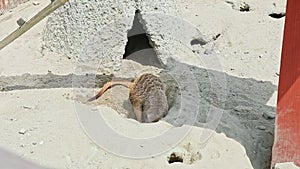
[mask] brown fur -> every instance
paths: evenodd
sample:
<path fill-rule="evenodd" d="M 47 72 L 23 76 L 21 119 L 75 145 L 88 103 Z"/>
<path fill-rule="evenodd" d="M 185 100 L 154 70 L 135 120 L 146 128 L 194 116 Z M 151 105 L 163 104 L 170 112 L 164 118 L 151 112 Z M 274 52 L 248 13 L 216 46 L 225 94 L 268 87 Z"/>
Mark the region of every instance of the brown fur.
<path fill-rule="evenodd" d="M 115 85 L 120 85 L 130 88 L 130 93 L 129 98 L 133 106 L 134 111 L 137 121 L 144 122 L 148 123 L 157 121 L 166 115 L 168 110 L 168 104 L 167 99 L 164 88 L 162 83 L 158 77 L 152 74 L 146 73 L 136 78 L 133 82 L 125 81 L 116 81 L 108 82 L 105 84 L 97 95 L 87 101 L 92 101 L 97 99 L 109 88 Z"/>

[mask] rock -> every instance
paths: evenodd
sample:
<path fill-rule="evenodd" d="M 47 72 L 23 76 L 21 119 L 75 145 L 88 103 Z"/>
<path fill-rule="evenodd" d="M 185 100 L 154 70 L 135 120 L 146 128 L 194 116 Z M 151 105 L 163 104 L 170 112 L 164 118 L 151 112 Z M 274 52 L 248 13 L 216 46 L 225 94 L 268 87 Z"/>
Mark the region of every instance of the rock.
<path fill-rule="evenodd" d="M 29 130 L 22 128 L 24 129 L 21 129 L 18 133 L 23 135 Z"/>
<path fill-rule="evenodd" d="M 267 128 L 265 126 L 261 125 L 260 126 L 256 126 L 257 129 L 261 130 L 265 130 Z"/>
<path fill-rule="evenodd" d="M 232 9 L 237 10 L 241 12 L 249 12 L 251 10 L 250 5 L 245 2 L 233 3 L 235 2 L 229 1 L 225 1 L 226 3 L 231 5 L 232 7 Z"/>
<path fill-rule="evenodd" d="M 277 115 L 273 112 L 263 112 L 263 117 L 266 119 L 274 119 L 276 116 Z"/>
<path fill-rule="evenodd" d="M 242 112 L 243 111 L 249 112 L 249 111 L 253 110 L 253 108 L 248 106 L 237 106 L 233 109 L 236 111 Z"/>
<path fill-rule="evenodd" d="M 31 107 L 27 106 L 21 106 L 25 109 L 33 109 Z"/>
<path fill-rule="evenodd" d="M 22 18 L 20 18 L 17 20 L 17 24 L 20 26 L 24 25 L 26 21 Z"/>
<path fill-rule="evenodd" d="M 224 1 L 229 4 L 233 5 L 235 4 L 231 1 L 227 0 Z"/>
<path fill-rule="evenodd" d="M 240 4 L 240 11 L 243 12 L 249 12 L 250 11 L 250 7 L 249 4 L 246 3 L 246 2 L 242 2 L 244 3 Z"/>
<path fill-rule="evenodd" d="M 33 5 L 35 5 L 35 6 L 40 4 L 40 2 L 36 1 L 35 2 L 34 0 Z"/>
<path fill-rule="evenodd" d="M 134 13 L 135 9 L 135 1 L 124 1 L 122 5 L 113 1 L 88 1 L 75 0 L 67 2 L 63 7 L 56 10 L 49 17 L 45 31 L 44 40 L 45 49 L 53 50 L 53 51 L 61 53 L 72 59 L 80 60 L 80 63 L 86 63 L 93 65 L 99 62 L 100 67 L 108 69 L 110 71 L 117 69 L 122 60 L 122 58 L 127 40 L 127 30 L 131 29 L 134 16 L 129 14 Z M 109 59 L 103 57 L 105 56 L 110 56 Z M 79 11 L 89 11 L 87 12 L 77 12 Z M 85 47 L 81 46 L 86 43 Z M 107 41 L 107 44 L 102 42 Z M 101 44 L 100 46 L 94 44 Z M 106 50 L 108 49 L 115 49 L 113 50 Z M 88 18 L 87 20 L 82 18 Z"/>
<path fill-rule="evenodd" d="M 14 118 L 10 118 L 10 121 L 16 121 L 18 120 Z"/>
<path fill-rule="evenodd" d="M 265 131 L 271 135 L 274 135 L 274 131 L 266 130 Z"/>

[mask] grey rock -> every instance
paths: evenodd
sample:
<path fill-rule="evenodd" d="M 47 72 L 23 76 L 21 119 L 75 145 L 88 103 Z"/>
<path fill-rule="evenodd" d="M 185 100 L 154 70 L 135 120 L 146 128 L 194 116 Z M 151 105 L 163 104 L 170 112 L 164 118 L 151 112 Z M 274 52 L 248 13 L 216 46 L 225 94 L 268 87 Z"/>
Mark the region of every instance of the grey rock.
<path fill-rule="evenodd" d="M 233 109 L 236 111 L 240 111 L 238 112 L 244 111 L 248 111 L 248 112 L 252 110 L 253 110 L 253 108 L 248 106 L 237 106 Z"/>
<path fill-rule="evenodd" d="M 260 126 L 256 126 L 257 129 L 261 130 L 265 130 L 267 128 L 265 126 L 261 125 Z"/>
<path fill-rule="evenodd" d="M 21 129 L 18 133 L 23 135 L 29 130 L 22 128 L 24 129 Z"/>
<path fill-rule="evenodd" d="M 277 115 L 273 112 L 263 112 L 263 117 L 266 119 L 274 119 L 276 116 Z"/>

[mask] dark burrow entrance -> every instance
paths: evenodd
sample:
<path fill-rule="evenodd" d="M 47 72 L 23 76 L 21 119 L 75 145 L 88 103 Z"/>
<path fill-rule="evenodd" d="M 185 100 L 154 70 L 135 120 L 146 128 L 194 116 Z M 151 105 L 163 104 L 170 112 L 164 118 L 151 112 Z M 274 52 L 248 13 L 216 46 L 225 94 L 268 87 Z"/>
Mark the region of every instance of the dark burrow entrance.
<path fill-rule="evenodd" d="M 150 40 L 141 22 L 139 21 L 142 19 L 141 14 L 139 10 L 136 10 L 132 27 L 128 32 L 128 36 L 127 34 L 128 40 L 125 48 L 125 52 L 123 56 L 123 59 L 128 59 L 133 60 L 143 65 L 147 65 L 159 67 L 162 67 L 162 65 L 156 54 L 155 49 L 154 51 L 153 46 L 150 45 Z"/>
<path fill-rule="evenodd" d="M 169 164 L 177 162 L 183 163 L 183 159 L 182 156 L 177 155 L 176 153 L 172 153 L 168 158 L 168 162 Z"/>
<path fill-rule="evenodd" d="M 285 16 L 286 15 L 283 11 L 282 13 L 272 13 L 268 15 L 271 17 L 277 19 L 279 19 Z"/>

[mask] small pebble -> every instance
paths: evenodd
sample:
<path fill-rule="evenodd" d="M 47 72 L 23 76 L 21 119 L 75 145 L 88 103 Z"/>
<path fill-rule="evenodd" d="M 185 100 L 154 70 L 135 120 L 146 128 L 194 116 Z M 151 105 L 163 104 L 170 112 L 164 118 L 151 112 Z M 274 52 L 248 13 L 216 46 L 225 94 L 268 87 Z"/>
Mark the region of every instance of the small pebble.
<path fill-rule="evenodd" d="M 250 11 L 250 7 L 247 3 L 243 2 L 240 7 L 240 11 L 243 12 L 249 12 Z"/>
<path fill-rule="evenodd" d="M 17 24 L 20 26 L 24 25 L 26 22 L 23 18 L 20 18 L 17 20 Z"/>
<path fill-rule="evenodd" d="M 32 145 L 37 145 L 37 143 L 35 142 L 33 142 Z"/>
<path fill-rule="evenodd" d="M 13 118 L 11 118 L 10 121 L 17 121 L 17 119 Z"/>
<path fill-rule="evenodd" d="M 31 107 L 27 106 L 21 106 L 25 109 L 33 109 Z"/>
<path fill-rule="evenodd" d="M 263 112 L 263 117 L 266 119 L 274 119 L 276 116 L 277 115 L 273 112 Z"/>
<path fill-rule="evenodd" d="M 44 141 L 40 141 L 39 143 L 40 145 L 44 144 Z"/>
<path fill-rule="evenodd" d="M 257 129 L 261 130 L 265 130 L 266 128 L 266 127 L 262 125 L 260 126 L 256 126 Z"/>
<path fill-rule="evenodd" d="M 265 131 L 271 135 L 274 135 L 274 132 L 273 131 L 265 130 Z"/>
<path fill-rule="evenodd" d="M 34 0 L 33 5 L 35 5 L 35 6 L 40 4 L 40 2 L 36 1 L 35 2 Z"/>
<path fill-rule="evenodd" d="M 250 112 L 250 111 L 254 109 L 252 107 L 239 105 L 240 106 L 237 106 L 233 109 L 236 111 L 241 111 L 239 112 L 244 111 Z"/>
<path fill-rule="evenodd" d="M 26 129 L 21 129 L 18 133 L 23 135 L 29 130 Z"/>
<path fill-rule="evenodd" d="M 227 0 L 225 2 L 229 4 L 233 4 L 231 5 L 235 4 L 231 1 Z"/>

